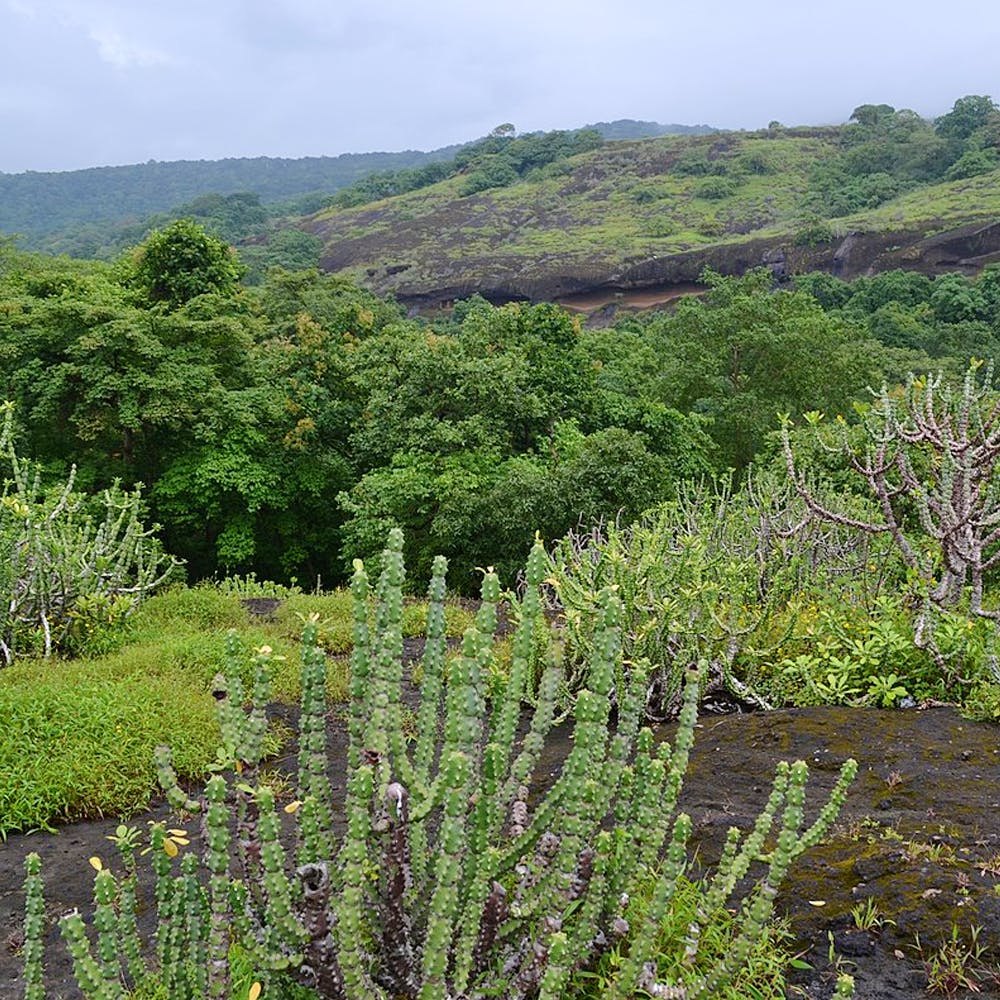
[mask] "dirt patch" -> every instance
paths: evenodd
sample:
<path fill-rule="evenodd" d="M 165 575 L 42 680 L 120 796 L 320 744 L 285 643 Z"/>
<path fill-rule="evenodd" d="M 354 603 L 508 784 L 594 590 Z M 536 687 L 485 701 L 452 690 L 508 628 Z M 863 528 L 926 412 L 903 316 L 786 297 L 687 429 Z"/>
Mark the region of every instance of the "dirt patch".
<path fill-rule="evenodd" d="M 915 1000 L 928 995 L 926 961 L 951 939 L 953 926 L 965 942 L 974 926 L 987 953 L 977 965 L 1000 960 L 1000 756 L 997 726 L 970 723 L 948 708 L 900 712 L 822 708 L 701 717 L 681 805 L 693 817 L 699 864 L 711 867 L 730 826 L 750 827 L 767 796 L 776 760 L 805 759 L 811 768 L 809 801 L 813 816 L 848 755 L 858 758 L 860 772 L 835 833 L 827 843 L 799 860 L 778 900 L 811 970 L 795 972 L 795 995 L 826 999 L 832 992 L 831 941 L 839 963 L 854 975 L 860 1000 Z M 19 996 L 20 961 L 16 956 L 22 905 L 23 857 L 33 849 L 43 856 L 47 905 L 53 924 L 48 936 L 46 968 L 51 1000 L 76 1000 L 80 995 L 71 980 L 69 959 L 53 923 L 59 914 L 78 905 L 85 914 L 90 906 L 93 872 L 86 859 L 94 854 L 113 859 L 108 837 L 118 821 L 108 819 L 67 825 L 57 834 L 12 835 L 0 851 L 0 980 L 3 996 Z M 328 737 L 332 776 L 338 795 L 344 785 L 344 723 L 331 715 Z M 538 770 L 543 776 L 557 771 L 568 744 L 561 731 L 552 741 Z M 872 899 L 878 921 L 862 929 L 850 910 Z M 1000 997 L 1000 987 L 967 963 L 982 997 Z M 146 935 L 153 933 L 151 880 L 146 879 L 141 927 Z M 169 817 L 163 804 L 129 820 L 135 825 Z M 272 765 L 290 771 L 294 766 L 294 747 Z M 670 739 L 671 727 L 662 727 L 661 736 Z M 187 824 L 197 845 L 196 824 Z M 970 991 L 956 989 L 955 996 L 972 996 Z"/>
<path fill-rule="evenodd" d="M 692 283 L 683 283 L 676 285 L 653 286 L 637 290 L 597 289 L 590 292 L 566 296 L 556 300 L 556 304 L 574 313 L 590 314 L 612 305 L 617 310 L 646 310 L 660 307 L 686 295 L 701 294 L 706 290 L 704 285 Z"/>

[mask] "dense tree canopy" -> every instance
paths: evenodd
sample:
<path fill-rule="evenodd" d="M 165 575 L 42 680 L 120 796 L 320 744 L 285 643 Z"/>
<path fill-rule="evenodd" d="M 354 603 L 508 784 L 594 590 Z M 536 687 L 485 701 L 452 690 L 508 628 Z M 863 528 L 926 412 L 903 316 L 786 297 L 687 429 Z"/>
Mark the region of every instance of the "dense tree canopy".
<path fill-rule="evenodd" d="M 162 303 L 172 310 L 198 296 L 212 292 L 230 294 L 235 291 L 243 274 L 244 268 L 232 248 L 222 240 L 207 233 L 203 227 L 191 220 L 181 219 L 150 235 L 133 253 L 128 280 L 151 304 Z"/>
<path fill-rule="evenodd" d="M 491 564 L 512 573 L 537 530 L 549 539 L 603 519 L 632 518 L 675 494 L 680 484 L 734 468 L 739 474 L 770 446 L 780 413 L 852 413 L 851 402 L 869 384 L 930 364 L 961 371 L 969 359 L 1000 350 L 1000 268 L 989 268 L 975 281 L 957 274 L 934 279 L 896 271 L 848 284 L 827 275 L 804 276 L 790 289 L 775 291 L 766 269 L 735 279 L 707 273 L 708 294 L 681 300 L 673 311 L 628 319 L 609 329 L 589 329 L 556 305 L 493 305 L 478 297 L 457 304 L 450 318 L 422 322 L 348 281 L 311 270 L 270 270 L 254 288 L 238 285 L 239 262 L 230 249 L 191 221 L 170 224 L 114 264 L 84 263 L 0 250 L 0 352 L 3 396 L 16 402 L 18 445 L 58 478 L 75 462 L 82 488 L 141 482 L 167 549 L 186 559 L 192 577 L 230 571 L 337 582 L 350 558 L 380 551 L 389 524 L 407 528 L 408 560 L 419 578 L 439 551 L 450 557 L 457 585 L 474 589 L 478 567 Z"/>

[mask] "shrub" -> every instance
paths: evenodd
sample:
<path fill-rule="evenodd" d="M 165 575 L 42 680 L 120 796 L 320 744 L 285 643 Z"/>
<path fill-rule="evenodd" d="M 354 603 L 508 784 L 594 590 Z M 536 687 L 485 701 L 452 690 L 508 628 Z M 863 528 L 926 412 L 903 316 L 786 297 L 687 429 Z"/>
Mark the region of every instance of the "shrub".
<path fill-rule="evenodd" d="M 645 677 L 647 716 L 660 719 L 677 711 L 686 665 L 703 659 L 708 665 L 703 685 L 762 707 L 772 707 L 768 664 L 795 634 L 797 616 L 788 614 L 788 603 L 811 592 L 840 595 L 849 589 L 853 600 L 872 602 L 877 597 L 887 546 L 843 528 L 832 531 L 808 519 L 804 505 L 787 485 L 756 472 L 737 490 L 727 480 L 691 486 L 632 525 L 607 524 L 588 533 L 570 533 L 553 547 L 548 575 L 556 611 L 562 615 L 568 647 L 567 684 L 574 691 L 582 682 L 581 670 L 595 641 L 594 616 L 601 590 L 613 586 L 624 607 L 622 626 L 626 661 Z M 877 571 L 865 577 L 875 590 L 869 594 L 856 584 L 859 568 L 875 563 Z"/>
<path fill-rule="evenodd" d="M 720 176 L 711 176 L 700 181 L 693 187 L 693 194 L 698 198 L 713 200 L 719 200 L 731 197 L 737 192 L 738 185 L 732 178 Z"/>
<path fill-rule="evenodd" d="M 116 485 L 96 499 L 99 515 L 90 514 L 86 497 L 73 491 L 75 470 L 58 490 L 43 492 L 40 473 L 18 456 L 12 442 L 13 403 L 1 404 L 0 452 L 9 470 L 0 502 L 0 653 L 9 665 L 21 651 L 49 654 L 58 650 L 81 652 L 105 649 L 144 597 L 168 580 L 177 564 L 163 554 L 150 529 L 144 529 L 140 519 L 142 509 L 140 491 L 128 492 Z"/>
<path fill-rule="evenodd" d="M 797 230 L 794 239 L 795 245 L 813 247 L 832 242 L 836 238 L 836 234 L 832 226 L 826 221 L 819 219 L 815 219 L 804 222 Z"/>
<path fill-rule="evenodd" d="M 316 644 L 315 621 L 305 627 L 298 801 L 295 862 L 287 861 L 272 791 L 258 783 L 269 690 L 270 650 L 258 650 L 252 692 L 241 683 L 235 647 L 219 712 L 226 754 L 239 775 L 234 786 L 218 773 L 195 800 L 178 788 L 165 746 L 156 756 L 171 805 L 204 815 L 206 880 L 200 881 L 184 832 L 152 827 L 159 921 L 156 950 L 160 979 L 172 1000 L 228 997 L 229 957 L 233 936 L 267 975 L 284 969 L 326 1000 L 443 1000 L 450 996 L 553 1000 L 566 995 L 572 974 L 616 947 L 622 960 L 610 975 L 607 996 L 621 1000 L 643 990 L 657 996 L 711 997 L 740 967 L 769 924 L 776 890 L 793 858 L 818 840 L 836 816 L 857 765 L 849 760 L 817 821 L 803 831 L 806 764 L 780 763 L 765 811 L 745 839 L 732 829 L 718 873 L 698 886 L 702 897 L 682 936 L 668 943 L 659 937 L 682 884 L 691 820 L 676 809 L 696 720 L 697 678 L 687 684 L 675 745 L 656 745 L 650 729 L 639 730 L 642 688 L 628 686 L 614 734 L 608 728 L 614 676 L 621 671 L 620 604 L 611 591 L 602 596 L 587 684 L 576 700 L 573 746 L 559 776 L 539 802 L 529 798 L 528 787 L 552 718 L 562 673 L 557 642 L 551 645 L 528 733 L 516 739 L 545 562 L 540 544 L 531 553 L 510 675 L 491 705 L 485 702 L 484 676 L 492 658 L 500 582 L 489 572 L 483 580 L 483 604 L 457 658 L 444 668 L 445 561 L 434 564 L 416 739 L 408 746 L 402 727 L 402 533 L 394 531 L 383 561 L 374 627 L 369 627 L 369 582 L 359 561 L 351 585 L 356 600 L 345 834 L 336 848 L 326 746 L 324 656 Z M 97 955 L 77 913 L 60 921 L 87 998 L 121 998 L 121 979 L 146 980 L 135 931 L 135 833 L 118 833 L 127 872 L 121 884 L 100 864 L 95 880 Z M 715 919 L 761 853 L 774 823 L 781 827 L 764 874 L 739 918 L 725 917 L 732 930 L 723 954 L 706 970 L 684 961 L 662 982 L 652 955 L 668 947 L 696 959 L 704 923 Z M 40 982 L 40 873 L 33 857 L 28 871 L 28 983 Z M 636 911 L 627 901 L 646 892 L 648 901 Z M 183 853 L 177 874 L 170 859 Z"/>
<path fill-rule="evenodd" d="M 986 174 L 996 170 L 1000 163 L 1000 153 L 995 149 L 990 148 L 986 149 L 974 149 L 964 152 L 960 158 L 948 168 L 945 174 L 945 179 L 951 181 L 965 179 Z"/>
<path fill-rule="evenodd" d="M 914 621 L 915 643 L 932 654 L 950 684 L 962 679 L 937 638 L 938 625 L 948 626 L 947 615 L 964 614 L 971 622 L 979 618 L 1000 626 L 1000 614 L 988 587 L 994 567 L 1000 562 L 1000 538 L 995 527 L 1000 517 L 996 475 L 1000 461 L 1000 398 L 992 365 L 973 360 L 960 384 L 941 375 L 909 376 L 903 389 L 883 385 L 868 404 L 858 404 L 862 437 L 850 431 L 843 418 L 824 426 L 821 412 L 806 413 L 806 421 L 829 449 L 839 451 L 870 493 L 875 513 L 861 518 L 817 497 L 802 470 L 789 437 L 790 420 L 783 420 L 782 443 L 789 475 L 812 516 L 821 521 L 890 540 L 907 569 L 907 596 L 919 608 Z M 994 661 L 993 673 L 1000 678 Z"/>

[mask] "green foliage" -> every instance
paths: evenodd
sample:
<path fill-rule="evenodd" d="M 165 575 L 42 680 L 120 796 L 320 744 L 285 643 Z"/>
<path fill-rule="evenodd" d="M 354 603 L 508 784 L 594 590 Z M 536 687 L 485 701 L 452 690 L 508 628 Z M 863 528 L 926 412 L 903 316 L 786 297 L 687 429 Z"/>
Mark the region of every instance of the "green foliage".
<path fill-rule="evenodd" d="M 988 654 L 992 640 L 990 624 L 953 611 L 942 615 L 935 630 L 941 657 L 937 657 L 921 642 L 913 610 L 899 596 L 881 596 L 868 609 L 820 600 L 797 607 L 794 633 L 771 658 L 774 672 L 769 692 L 775 700 L 792 704 L 840 704 L 889 708 L 908 698 L 918 703 L 962 699 L 968 712 L 982 715 L 979 694 L 969 697 L 965 692 L 989 683 Z"/>
<path fill-rule="evenodd" d="M 976 278 L 957 273 L 943 274 L 933 279 L 916 272 L 895 270 L 847 283 L 820 273 L 795 278 L 796 287 L 807 289 L 827 310 L 843 316 L 854 325 L 863 324 L 878 341 L 899 352 L 887 373 L 892 381 L 904 381 L 908 370 L 929 366 L 931 357 L 944 370 L 959 378 L 965 372 L 970 357 L 991 357 L 1000 353 L 998 340 L 996 279 L 991 265 Z"/>
<path fill-rule="evenodd" d="M 249 197 L 258 197 L 266 206 L 293 200 L 301 205 L 302 213 L 319 209 L 304 202 L 308 196 L 325 191 L 322 201 L 327 202 L 331 194 L 374 172 L 412 168 L 454 155 L 456 146 L 431 152 L 351 153 L 335 157 L 275 158 L 231 158 L 219 161 L 150 162 L 143 164 L 51 173 L 33 172 L 0 175 L 0 231 L 24 234 L 35 249 L 42 244 L 55 252 L 78 252 L 106 245 L 108 224 L 118 220 L 145 218 L 178 206 L 194 207 L 232 198 L 227 213 Z M 61 234 L 54 243 L 51 234 Z M 244 202 L 251 211 L 254 204 Z"/>
<path fill-rule="evenodd" d="M 708 177 L 698 182 L 692 190 L 695 197 L 711 200 L 719 200 L 732 197 L 736 192 L 738 185 L 734 180 L 728 177 Z"/>
<path fill-rule="evenodd" d="M 825 313 L 808 294 L 796 291 L 771 292 L 772 273 L 761 267 L 739 278 L 725 277 L 708 271 L 702 276 L 710 291 L 702 298 L 683 298 L 672 315 L 650 319 L 646 328 L 661 360 L 660 389 L 666 399 L 683 412 L 692 410 L 711 419 L 707 430 L 718 446 L 718 465 L 743 470 L 762 446 L 769 427 L 774 427 L 776 414 L 816 408 L 836 412 L 847 408 L 857 389 L 879 373 L 882 360 L 877 344 Z"/>
<path fill-rule="evenodd" d="M 966 150 L 948 169 L 945 174 L 946 180 L 958 180 L 988 174 L 1000 167 L 1000 152 L 995 148 Z"/>
<path fill-rule="evenodd" d="M 786 424 L 783 433 L 783 448 L 789 475 L 813 516 L 825 522 L 889 539 L 906 569 L 905 595 L 913 608 L 913 644 L 933 658 L 940 680 L 950 689 L 985 679 L 984 667 L 999 684 L 993 648 L 1000 614 L 988 587 L 999 556 L 994 528 L 997 502 L 995 467 L 1000 451 L 1000 408 L 991 365 L 973 361 L 960 384 L 941 377 L 910 375 L 902 391 L 883 386 L 870 404 L 857 407 L 861 422 L 860 433 L 851 433 L 841 419 L 830 428 L 823 427 L 821 413 L 809 420 L 828 448 L 839 450 L 872 497 L 874 512 L 859 517 L 818 498 L 796 458 Z M 977 621 L 994 624 L 986 643 L 972 659 L 979 675 L 970 677 L 962 647 L 968 647 Z"/>
<path fill-rule="evenodd" d="M 786 461 L 797 490 L 817 517 L 890 538 L 913 576 L 911 583 L 929 604 L 947 609 L 961 604 L 968 588 L 971 614 L 994 619 L 998 614 L 984 605 L 986 576 L 998 560 L 992 527 L 997 499 L 993 482 L 995 465 L 1000 452 L 997 423 L 1000 413 L 992 366 L 973 360 L 959 385 L 940 376 L 910 376 L 902 393 L 884 385 L 869 404 L 858 407 L 864 433 L 863 445 L 839 421 L 827 430 L 820 427 L 821 413 L 810 422 L 849 458 L 851 466 L 870 491 L 881 516 L 861 520 L 831 509 L 814 497 L 802 472 L 797 471 L 786 424 L 783 437 Z"/>
<path fill-rule="evenodd" d="M 968 714 L 991 719 L 997 712 L 997 679 L 992 666 L 996 641 L 993 607 L 975 609 L 975 589 L 952 607 L 928 606 L 928 591 L 898 552 L 889 533 L 867 532 L 861 527 L 878 516 L 879 507 L 869 498 L 834 487 L 818 465 L 810 465 L 809 502 L 792 494 L 782 472 L 752 474 L 736 491 L 724 483 L 690 490 L 626 528 L 617 524 L 563 538 L 551 550 L 550 583 L 569 647 L 565 680 L 570 691 L 580 684 L 579 666 L 593 642 L 591 622 L 596 596 L 602 587 L 614 586 L 624 605 L 623 636 L 626 659 L 646 680 L 646 713 L 656 719 L 675 710 L 684 663 L 701 658 L 710 664 L 705 689 L 762 706 L 837 704 L 891 707 L 903 700 L 958 702 Z M 824 518 L 822 511 L 838 509 L 837 519 Z M 912 512 L 907 518 L 907 532 L 915 526 Z M 843 475 L 848 485 L 855 472 Z"/>
<path fill-rule="evenodd" d="M 175 309 L 198 296 L 213 292 L 225 295 L 234 292 L 243 274 L 243 268 L 233 250 L 222 240 L 209 235 L 202 226 L 191 220 L 181 219 L 150 235 L 132 256 L 129 278 L 130 283 L 150 304 L 162 303 L 169 309 Z"/>
<path fill-rule="evenodd" d="M 241 247 L 240 257 L 248 269 L 244 280 L 250 284 L 260 284 L 269 268 L 276 267 L 290 272 L 308 270 L 319 267 L 323 247 L 322 240 L 316 235 L 292 228 L 282 228 L 269 238 L 264 246 L 255 245 Z"/>
<path fill-rule="evenodd" d="M 241 650 L 271 647 L 273 697 L 291 703 L 302 695 L 295 649 L 304 618 L 317 616 L 317 641 L 328 653 L 345 654 L 353 649 L 352 599 L 350 593 L 302 594 L 282 588 L 283 602 L 270 619 L 251 618 L 234 588 L 204 584 L 194 587 L 175 585 L 147 599 L 129 621 L 129 628 L 113 650 L 95 642 L 72 662 L 24 660 L 0 672 L 0 704 L 7 726 L 0 738 L 0 833 L 35 827 L 50 829 L 57 822 L 145 808 L 156 782 L 149 755 L 152 745 L 170 739 L 185 777 L 198 778 L 215 758 L 217 735 L 209 692 L 226 663 L 226 632 L 236 629 Z M 401 629 L 407 638 L 422 635 L 426 629 L 427 603 L 407 602 L 401 612 Z M 443 608 L 445 636 L 458 639 L 472 623 L 471 613 L 449 599 Z M 337 660 L 327 669 L 327 698 L 343 702 L 348 695 L 345 661 Z M 271 754 L 283 738 L 277 727 L 265 736 Z M 251 684 L 251 670 L 243 669 L 242 683 Z"/>
<path fill-rule="evenodd" d="M 661 924 L 654 940 L 652 958 L 658 981 L 680 982 L 694 973 L 703 972 L 729 952 L 738 933 L 738 925 L 729 911 L 719 910 L 708 920 L 705 913 L 706 896 L 705 885 L 682 876 L 678 880 L 667 918 Z M 786 973 L 793 960 L 790 936 L 781 923 L 768 924 L 748 955 L 744 966 L 715 994 L 721 1000 L 784 1000 L 786 993 Z M 579 972 L 574 978 L 573 1000 L 603 1000 L 614 982 L 616 972 L 624 962 L 625 947 L 621 943 L 602 956 L 594 970 Z M 701 923 L 697 969 L 684 968 L 689 964 L 677 947 L 677 942 L 685 940 L 693 923 Z M 631 919 L 647 910 L 655 883 L 653 878 L 630 899 L 629 913 Z"/>
<path fill-rule="evenodd" d="M 378 550 L 379 540 L 395 524 L 407 530 L 407 559 L 418 569 L 429 570 L 436 549 L 443 551 L 455 565 L 454 581 L 461 592 L 467 592 L 476 576 L 476 566 L 483 562 L 511 575 L 517 568 L 512 554 L 528 546 L 537 530 L 545 537 L 557 537 L 578 524 L 636 515 L 672 493 L 684 473 L 707 469 L 703 450 L 685 454 L 679 446 L 672 456 L 655 453 L 646 435 L 613 427 L 585 436 L 573 423 L 558 423 L 551 436 L 538 442 L 538 452 L 503 459 L 495 452 L 483 449 L 438 459 L 413 453 L 396 454 L 392 466 L 367 475 L 339 501 L 350 516 L 344 526 L 345 552 L 356 551 L 368 555 Z"/>
<path fill-rule="evenodd" d="M 985 95 L 969 95 L 955 101 L 952 110 L 935 121 L 935 131 L 949 140 L 964 141 L 973 136 L 976 131 L 982 129 L 1000 110 L 992 99 Z"/>
<path fill-rule="evenodd" d="M 176 568 L 141 522 L 142 506 L 139 492 L 128 493 L 115 486 L 105 492 L 88 508 L 87 497 L 73 491 L 74 473 L 64 484 L 47 492 L 42 489 L 40 472 L 18 456 L 13 445 L 13 405 L 7 402 L 1 407 L 0 448 L 6 473 L 0 507 L 0 652 L 6 665 L 26 651 L 40 653 L 93 651 L 112 644 L 142 599 L 163 584 Z"/>
<path fill-rule="evenodd" d="M 495 156 L 487 158 L 485 162 L 470 173 L 464 178 L 459 190 L 460 195 L 466 197 L 493 188 L 509 186 L 518 180 L 518 172 L 513 164 L 504 158 Z"/>
<path fill-rule="evenodd" d="M 36 828 L 52 830 L 54 823 L 101 815 L 125 815 L 146 807 L 157 783 L 150 763 L 153 747 L 168 738 L 177 742 L 177 766 L 189 779 L 201 775 L 214 756 L 217 743 L 213 701 L 202 684 L 193 685 L 166 671 L 148 676 L 138 672 L 122 672 L 110 663 L 82 661 L 71 663 L 26 663 L 0 672 L 0 711 L 5 722 L 0 733 L 0 833 Z"/>
<path fill-rule="evenodd" d="M 442 615 L 446 561 L 434 563 L 416 740 L 411 751 L 402 737 L 402 537 L 393 532 L 378 586 L 374 628 L 368 625 L 370 585 L 359 560 L 352 583 L 356 604 L 345 833 L 333 849 L 331 792 L 326 772 L 324 656 L 316 645 L 315 621 L 304 629 L 296 862 L 287 860 L 271 790 L 257 783 L 272 651 L 257 651 L 251 696 L 232 645 L 219 707 L 226 754 L 239 774 L 233 790 L 219 774 L 208 781 L 204 796 L 191 800 L 178 786 L 167 747 L 156 750 L 161 781 L 173 806 L 204 814 L 206 884 L 198 880 L 195 856 L 186 853 L 175 873 L 169 860 L 188 844 L 184 832 L 153 826 L 152 845 L 156 878 L 158 975 L 176 1000 L 228 996 L 230 942 L 237 937 L 259 970 L 287 972 L 326 1000 L 400 997 L 427 1000 L 453 995 L 550 1000 L 564 996 L 573 971 L 615 948 L 622 960 L 609 974 L 609 997 L 628 998 L 638 989 L 662 996 L 681 988 L 694 1000 L 714 996 L 742 968 L 771 924 L 774 896 L 792 860 L 817 842 L 835 819 L 857 766 L 849 760 L 815 823 L 804 829 L 805 763 L 779 763 L 768 803 L 746 839 L 733 828 L 720 869 L 698 888 L 704 903 L 673 942 L 662 937 L 682 902 L 690 818 L 676 810 L 696 720 L 697 679 L 688 682 L 675 746 L 655 745 L 651 731 L 639 729 L 640 689 L 630 685 L 614 736 L 607 729 L 614 674 L 621 672 L 617 599 L 605 592 L 586 687 L 576 700 L 574 742 L 559 777 L 540 800 L 528 802 L 528 786 L 552 718 L 560 670 L 558 646 L 551 648 L 528 735 L 517 739 L 519 708 L 529 691 L 526 654 L 541 613 L 539 590 L 546 559 L 539 545 L 530 556 L 511 673 L 484 717 L 484 673 L 492 658 L 499 580 L 484 576 L 481 608 L 444 678 Z M 80 985 L 90 999 L 120 996 L 120 974 L 143 977 L 141 968 L 121 969 L 114 942 L 119 928 L 132 926 L 134 896 L 115 912 L 116 878 L 100 865 L 95 884 L 97 955 L 77 914 L 62 921 Z M 779 832 L 766 869 L 738 919 L 724 912 L 776 824 Z M 730 947 L 720 954 L 713 924 L 723 920 Z M 131 837 L 120 837 L 128 872 L 134 852 Z M 702 966 L 697 960 L 704 930 L 711 958 Z M 666 952 L 690 961 L 648 964 Z M 629 908 L 629 899 L 648 893 L 644 906 Z M 231 854 L 234 821 L 239 834 Z"/>
<path fill-rule="evenodd" d="M 788 702 L 789 695 L 778 682 L 773 664 L 783 657 L 801 628 L 796 608 L 804 593 L 816 592 L 869 604 L 878 596 L 878 576 L 885 573 L 885 547 L 873 547 L 847 530 L 828 535 L 803 517 L 804 507 L 781 480 L 763 474 L 752 476 L 737 490 L 725 481 L 687 488 L 675 499 L 628 526 L 612 525 L 560 539 L 551 552 L 550 580 L 565 626 L 568 646 L 567 685 L 571 691 L 580 684 L 578 667 L 591 647 L 594 603 L 601 588 L 614 587 L 624 606 L 623 637 L 626 659 L 642 677 L 648 716 L 659 719 L 676 711 L 685 663 L 704 659 L 709 665 L 704 688 L 762 706 Z M 859 566 L 873 565 L 867 591 L 856 586 Z"/>
<path fill-rule="evenodd" d="M 796 245 L 801 246 L 813 247 L 832 242 L 836 235 L 832 226 L 824 220 L 818 219 L 812 219 L 802 224 L 797 231 L 794 238 Z"/>
<path fill-rule="evenodd" d="M 995 282 L 947 276 L 935 282 L 901 272 L 852 283 L 808 278 L 823 308 L 801 290 L 773 295 L 768 274 L 716 280 L 707 297 L 680 303 L 675 313 L 623 319 L 611 330 L 590 330 L 558 306 L 517 303 L 496 308 L 480 297 L 460 304 L 451 320 L 418 321 L 346 280 L 311 271 L 268 271 L 260 285 L 236 295 L 202 294 L 170 312 L 128 294 L 114 268 L 9 253 L 0 274 L 0 344 L 6 395 L 17 403 L 19 450 L 37 457 L 55 482 L 76 462 L 78 487 L 89 492 L 140 482 L 165 547 L 186 561 L 191 578 L 253 573 L 275 581 L 336 584 L 344 579 L 345 552 L 377 553 L 391 524 L 407 526 L 408 558 L 424 574 L 438 551 L 451 557 L 458 586 L 471 590 L 477 566 L 494 565 L 508 573 L 536 530 L 553 539 L 585 520 L 638 516 L 690 477 L 744 466 L 766 446 L 777 412 L 848 412 L 852 397 L 865 383 L 900 378 L 927 352 L 952 370 L 1000 345 Z M 712 162 L 746 188 L 790 177 L 788 139 L 754 136 L 738 143 L 700 140 Z M 637 152 L 653 171 L 641 183 L 658 194 L 651 221 L 678 197 L 693 205 L 687 180 L 653 170 L 662 150 L 640 144 Z M 717 203 L 717 215 L 693 211 L 684 226 L 742 226 L 736 205 Z M 752 154 L 777 167 L 765 176 L 735 162 Z M 700 238 L 687 228 L 668 239 Z"/>
<path fill-rule="evenodd" d="M 420 167 L 372 174 L 338 194 L 331 203 L 338 208 L 350 208 L 422 189 L 459 174 L 464 175 L 459 188 L 460 196 L 465 197 L 488 189 L 509 186 L 526 173 L 600 146 L 603 141 L 601 134 L 593 129 L 582 129 L 570 132 L 559 131 L 529 134 L 516 137 L 514 126 L 504 131 L 493 130 L 490 135 L 462 147 L 451 160 L 431 163 Z"/>

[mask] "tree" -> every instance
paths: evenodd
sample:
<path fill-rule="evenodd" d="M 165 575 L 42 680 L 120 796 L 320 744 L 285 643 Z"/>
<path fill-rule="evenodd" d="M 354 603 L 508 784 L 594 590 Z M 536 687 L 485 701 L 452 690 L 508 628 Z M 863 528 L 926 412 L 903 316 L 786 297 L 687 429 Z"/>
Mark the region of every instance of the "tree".
<path fill-rule="evenodd" d="M 718 445 L 721 465 L 743 471 L 763 444 L 779 412 L 799 413 L 818 406 L 834 410 L 847 408 L 858 385 L 881 375 L 881 347 L 835 316 L 826 313 L 807 291 L 771 291 L 772 276 L 768 269 L 757 269 L 740 278 L 724 277 L 708 270 L 702 275 L 710 290 L 703 299 L 684 298 L 672 316 L 651 321 L 650 335 L 658 347 L 662 368 L 660 387 L 662 401 L 684 412 L 693 411 L 710 419 L 708 432 Z"/>
<path fill-rule="evenodd" d="M 201 225 L 189 219 L 180 219 L 155 232 L 132 254 L 131 261 L 126 265 L 127 281 L 149 304 L 163 303 L 168 310 L 177 308 L 199 295 L 211 292 L 233 294 L 245 271 L 234 250 L 222 240 L 207 233 Z"/>
<path fill-rule="evenodd" d="M 960 143 L 965 141 L 978 129 L 987 125 L 993 115 L 1000 109 L 988 95 L 969 95 L 955 101 L 952 110 L 935 120 L 935 132 L 947 139 Z"/>
<path fill-rule="evenodd" d="M 863 436 L 861 444 L 845 422 L 839 420 L 832 431 L 832 447 L 838 448 L 874 497 L 880 516 L 865 519 L 828 507 L 818 500 L 791 446 L 786 418 L 782 433 L 787 472 L 812 513 L 823 520 L 875 534 L 889 534 L 909 569 L 925 606 L 916 626 L 917 641 L 943 660 L 935 642 L 931 609 L 950 609 L 966 600 L 970 614 L 1000 623 L 1000 609 L 984 604 L 986 578 L 1000 563 L 1000 396 L 994 384 L 992 367 L 973 362 L 960 385 L 950 384 L 941 377 L 910 375 L 902 392 L 883 385 L 870 404 L 859 407 Z M 808 422 L 818 426 L 823 414 L 807 414 Z"/>
<path fill-rule="evenodd" d="M 890 122 L 895 114 L 895 108 L 887 104 L 865 104 L 855 108 L 851 113 L 850 120 L 865 128 L 874 129 L 885 125 Z"/>
<path fill-rule="evenodd" d="M 961 180 L 990 173 L 1000 166 L 1000 155 L 996 149 L 992 148 L 985 149 L 970 149 L 963 153 L 948 169 L 945 174 L 945 180 Z"/>

